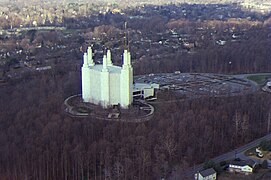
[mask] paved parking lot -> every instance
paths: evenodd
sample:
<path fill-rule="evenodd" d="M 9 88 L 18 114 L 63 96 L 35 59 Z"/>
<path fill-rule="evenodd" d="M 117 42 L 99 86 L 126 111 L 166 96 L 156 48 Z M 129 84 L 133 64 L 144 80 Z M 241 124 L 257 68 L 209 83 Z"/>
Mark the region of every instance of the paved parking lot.
<path fill-rule="evenodd" d="M 254 92 L 258 89 L 258 86 L 253 83 L 245 78 L 242 78 L 235 76 L 217 74 L 197 73 L 181 73 L 177 72 L 175 73 L 171 73 L 151 74 L 142 76 L 138 76 L 134 77 L 136 83 L 156 83 L 160 85 L 160 90 L 172 90 L 187 96 L 187 97 L 208 96 L 213 96 L 217 97 L 222 96 L 232 96 L 246 94 Z"/>

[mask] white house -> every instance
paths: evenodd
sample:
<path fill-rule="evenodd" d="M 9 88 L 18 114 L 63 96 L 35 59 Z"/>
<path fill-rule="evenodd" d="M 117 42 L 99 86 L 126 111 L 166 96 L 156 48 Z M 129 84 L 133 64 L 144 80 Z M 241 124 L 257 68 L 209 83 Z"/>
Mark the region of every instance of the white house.
<path fill-rule="evenodd" d="M 246 161 L 232 161 L 229 165 L 228 171 L 229 170 L 231 172 L 238 172 L 243 173 L 247 175 L 252 174 L 256 165 L 256 163 L 252 160 L 248 160 Z"/>
<path fill-rule="evenodd" d="M 195 176 L 195 180 L 216 180 L 217 176 L 217 175 L 216 171 L 212 168 L 211 168 L 204 170 L 196 173 Z"/>

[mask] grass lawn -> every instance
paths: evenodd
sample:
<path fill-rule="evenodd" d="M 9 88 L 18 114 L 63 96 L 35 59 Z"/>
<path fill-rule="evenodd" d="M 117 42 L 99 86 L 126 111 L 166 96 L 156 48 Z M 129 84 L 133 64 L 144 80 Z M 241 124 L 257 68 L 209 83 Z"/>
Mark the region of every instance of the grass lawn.
<path fill-rule="evenodd" d="M 252 148 L 247 150 L 243 153 L 247 156 L 256 156 L 257 154 L 255 150 L 257 148 L 255 147 Z"/>
<path fill-rule="evenodd" d="M 66 29 L 62 31 L 64 35 L 65 33 L 65 35 L 68 34 L 72 34 L 78 32 L 78 29 Z"/>
<path fill-rule="evenodd" d="M 264 83 L 265 83 L 267 79 L 271 77 L 271 74 L 266 74 L 268 75 L 252 75 L 247 77 L 248 79 L 253 81 L 260 85 L 264 85 Z"/>
<path fill-rule="evenodd" d="M 261 158 L 257 157 L 256 148 L 257 147 L 253 147 L 253 148 L 247 150 L 243 153 L 247 156 L 249 156 L 255 159 L 262 160 L 270 160 L 271 158 L 271 152 L 269 151 L 265 151 L 261 150 L 264 156 Z"/>
<path fill-rule="evenodd" d="M 88 108 L 84 107 L 78 107 L 77 110 L 79 113 L 90 113 L 91 112 Z"/>
<path fill-rule="evenodd" d="M 221 180 L 261 180 L 270 179 L 271 172 L 269 171 L 271 170 L 265 169 L 258 169 L 257 171 L 250 175 L 245 175 L 240 173 L 236 173 L 224 172 L 219 175 L 218 174 L 218 179 Z"/>

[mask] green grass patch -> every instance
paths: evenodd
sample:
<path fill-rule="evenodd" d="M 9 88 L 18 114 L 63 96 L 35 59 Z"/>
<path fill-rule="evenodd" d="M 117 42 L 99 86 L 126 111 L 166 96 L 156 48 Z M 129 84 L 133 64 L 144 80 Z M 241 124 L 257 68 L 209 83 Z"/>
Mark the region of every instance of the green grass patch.
<path fill-rule="evenodd" d="M 69 34 L 73 34 L 79 31 L 78 29 L 68 29 L 61 31 L 64 32 L 62 33 L 66 35 Z"/>
<path fill-rule="evenodd" d="M 255 149 L 257 148 L 254 147 L 252 148 L 251 148 L 245 151 L 244 154 L 247 156 L 256 156 L 257 154 L 256 155 L 256 150 Z"/>
<path fill-rule="evenodd" d="M 91 112 L 88 108 L 84 107 L 78 107 L 77 110 L 79 113 L 90 113 Z"/>
<path fill-rule="evenodd" d="M 264 85 L 264 84 L 267 80 L 267 79 L 271 77 L 271 74 L 266 74 L 268 75 L 252 75 L 247 77 L 248 79 L 253 81 L 260 85 Z"/>

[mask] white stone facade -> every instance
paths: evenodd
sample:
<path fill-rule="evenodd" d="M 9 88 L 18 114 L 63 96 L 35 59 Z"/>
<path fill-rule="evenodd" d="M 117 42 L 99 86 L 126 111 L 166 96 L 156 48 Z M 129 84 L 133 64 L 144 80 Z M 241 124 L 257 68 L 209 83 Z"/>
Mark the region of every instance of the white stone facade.
<path fill-rule="evenodd" d="M 123 108 L 128 108 L 133 100 L 133 69 L 131 65 L 131 56 L 129 50 L 124 50 L 123 57 L 123 63 L 122 67 L 117 66 L 113 65 L 111 58 L 111 54 L 110 50 L 107 50 L 106 55 L 103 56 L 103 64 L 95 64 L 93 60 L 91 47 L 89 47 L 86 54 L 85 52 L 83 57 L 82 76 L 82 97 L 84 102 L 88 102 L 103 106 L 105 109 L 109 106 L 115 105 L 119 105 Z"/>

